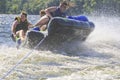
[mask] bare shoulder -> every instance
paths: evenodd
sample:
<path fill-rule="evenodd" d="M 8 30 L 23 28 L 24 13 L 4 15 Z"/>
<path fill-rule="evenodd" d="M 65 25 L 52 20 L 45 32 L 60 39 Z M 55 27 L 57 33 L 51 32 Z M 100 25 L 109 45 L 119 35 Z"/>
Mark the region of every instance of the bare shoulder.
<path fill-rule="evenodd" d="M 47 8 L 48 9 L 56 9 L 57 7 L 58 6 L 54 6 Z"/>
<path fill-rule="evenodd" d="M 53 6 L 48 8 L 50 8 L 53 9 L 51 8 L 55 9 L 58 7 L 56 6 Z"/>
<path fill-rule="evenodd" d="M 57 6 L 54 6 L 50 7 L 46 9 L 45 10 L 45 11 L 50 10 L 48 11 L 53 11 L 57 9 Z"/>
<path fill-rule="evenodd" d="M 16 19 L 13 23 L 13 24 L 17 25 L 19 23 Z"/>

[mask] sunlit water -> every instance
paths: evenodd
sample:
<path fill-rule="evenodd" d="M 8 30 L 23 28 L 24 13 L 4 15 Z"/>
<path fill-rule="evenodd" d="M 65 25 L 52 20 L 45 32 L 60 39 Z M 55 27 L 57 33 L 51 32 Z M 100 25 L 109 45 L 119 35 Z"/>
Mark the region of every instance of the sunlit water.
<path fill-rule="evenodd" d="M 53 50 L 55 51 L 33 51 L 30 56 L 29 56 L 20 64 L 7 76 L 6 75 L 5 80 L 120 80 L 120 35 L 119 37 L 120 31 L 120 18 L 112 17 L 106 17 L 103 16 L 99 17 L 89 17 L 89 19 L 95 23 L 96 27 L 94 31 L 90 35 L 87 40 L 83 43 L 82 43 L 78 41 L 74 41 L 68 44 L 68 43 L 63 45 L 62 49 L 59 49 L 59 51 Z M 0 65 L 0 78 L 7 74 L 7 73 L 19 60 L 25 56 L 25 54 L 29 53 L 31 51 L 28 49 L 21 49 L 17 50 L 15 47 L 15 43 L 11 40 L 10 35 L 10 26 L 15 16 L 11 15 L 0 15 Z M 40 16 L 31 15 L 33 16 L 29 16 L 29 20 L 34 24 L 39 17 Z"/>

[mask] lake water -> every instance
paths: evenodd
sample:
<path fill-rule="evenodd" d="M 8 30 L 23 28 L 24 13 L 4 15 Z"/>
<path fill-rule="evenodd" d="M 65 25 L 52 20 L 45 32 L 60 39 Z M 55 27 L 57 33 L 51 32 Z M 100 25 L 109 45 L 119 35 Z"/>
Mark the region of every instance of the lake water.
<path fill-rule="evenodd" d="M 89 19 L 94 22 L 96 26 L 95 30 L 91 33 L 87 40 L 83 43 L 82 43 L 78 41 L 74 41 L 70 43 L 63 46 L 63 49 L 60 49 L 60 51 L 55 51 L 57 50 L 52 51 L 46 50 L 48 51 L 35 51 L 37 50 L 32 51 L 31 55 L 29 56 L 20 64 L 7 76 L 2 80 L 120 80 L 120 22 L 120 18 L 114 17 L 106 17 L 102 16 L 98 17 L 94 17 L 88 16 Z M 10 32 L 11 26 L 11 22 L 13 22 L 14 18 L 17 15 L 11 15 L 1 14 L 0 17 L 0 68 L 0 78 L 7 74 L 10 69 L 17 64 L 19 60 L 23 58 L 26 54 L 30 52 L 31 50 L 23 48 L 18 50 L 15 48 L 15 44 L 11 39 L 10 37 L 11 31 Z M 33 15 L 29 15 L 28 17 L 30 21 L 30 22 L 34 24 L 39 18 L 39 16 Z"/>

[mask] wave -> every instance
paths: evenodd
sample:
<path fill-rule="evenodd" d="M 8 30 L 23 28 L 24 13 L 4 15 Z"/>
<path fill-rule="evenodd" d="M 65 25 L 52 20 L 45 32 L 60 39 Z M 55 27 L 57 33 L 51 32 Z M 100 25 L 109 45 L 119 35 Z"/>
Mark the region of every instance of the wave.
<path fill-rule="evenodd" d="M 119 73 L 120 65 L 120 61 L 119 63 L 120 57 L 120 36 L 119 38 L 120 30 L 120 22 L 119 24 L 120 19 L 115 17 L 106 17 L 103 16 L 99 17 L 90 17 L 90 20 L 94 22 L 96 26 L 95 29 L 90 35 L 86 41 L 82 43 L 78 40 L 69 43 L 69 42 L 60 45 L 59 51 L 53 50 L 55 51 L 38 51 L 36 50 L 32 52 L 30 56 L 29 56 L 19 65 L 17 67 L 7 78 L 8 79 L 15 79 L 34 80 L 42 79 L 49 80 L 64 80 L 68 79 L 75 80 L 73 79 L 79 80 L 83 79 L 87 80 L 91 79 L 92 80 L 104 79 L 102 80 L 113 79 L 119 79 L 120 77 L 119 78 L 120 71 Z M 1 50 L 0 57 L 0 65 L 1 63 L 0 70 L 0 77 L 1 77 L 22 58 L 26 54 L 31 51 L 28 49 L 23 48 L 19 50 L 15 49 L 15 45 L 11 39 L 9 38 L 5 38 L 0 34 L 1 38 L 0 42 L 3 42 L 2 44 L 0 43 L 0 52 Z M 9 31 L 8 29 L 8 33 L 10 33 Z M 8 28 L 8 26 L 5 27 Z"/>

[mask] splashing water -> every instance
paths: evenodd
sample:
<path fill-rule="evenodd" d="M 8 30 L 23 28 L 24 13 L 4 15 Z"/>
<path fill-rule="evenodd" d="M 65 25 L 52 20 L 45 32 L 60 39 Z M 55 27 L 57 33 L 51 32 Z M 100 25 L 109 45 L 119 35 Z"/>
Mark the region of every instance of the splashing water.
<path fill-rule="evenodd" d="M 120 60 L 120 52 L 120 36 L 119 38 L 120 30 L 120 22 L 119 24 L 120 19 L 115 17 L 106 17 L 103 16 L 99 17 L 89 17 L 91 21 L 95 22 L 96 27 L 95 29 L 90 35 L 86 41 L 82 43 L 78 41 L 74 41 L 68 44 L 64 44 L 64 48 L 59 51 L 33 51 L 33 53 L 14 69 L 11 73 L 11 74 L 6 77 L 5 80 L 119 80 L 120 78 Z M 30 51 L 31 50 L 22 48 L 24 49 L 17 50 L 14 45 L 15 45 L 11 40 L 9 36 L 8 35 L 10 32 L 10 27 L 7 26 L 11 24 L 11 19 L 15 18 L 14 17 L 14 16 L 13 16 L 4 15 L 0 16 L 0 29 L 1 33 L 0 38 L 1 36 L 0 45 L 0 65 L 0 78 L 7 73 L 7 71 L 13 67 L 22 57 Z M 37 18 L 33 17 L 32 18 L 32 14 L 29 19 L 32 20 L 36 21 Z M 6 33 L 4 33 L 4 28 L 5 30 L 7 29 Z M 2 22 L 4 19 L 4 23 Z"/>

